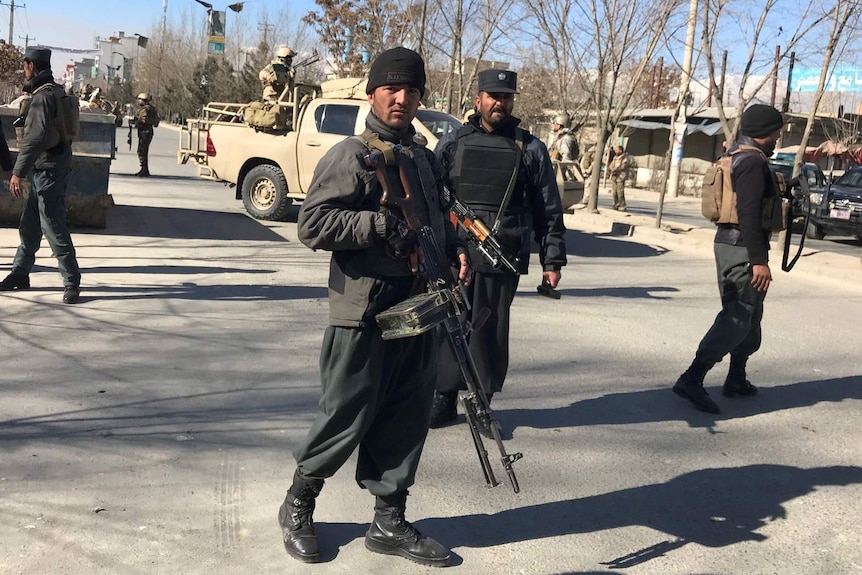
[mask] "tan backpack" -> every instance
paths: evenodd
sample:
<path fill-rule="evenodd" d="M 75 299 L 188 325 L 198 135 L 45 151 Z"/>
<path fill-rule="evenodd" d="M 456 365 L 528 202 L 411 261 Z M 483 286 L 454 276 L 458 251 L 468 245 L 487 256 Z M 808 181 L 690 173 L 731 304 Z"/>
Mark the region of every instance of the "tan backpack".
<path fill-rule="evenodd" d="M 730 153 L 722 156 L 711 166 L 707 170 L 703 178 L 702 191 L 702 214 L 714 224 L 738 224 L 737 203 L 737 196 L 732 186 L 731 174 L 732 164 L 734 156 L 740 153 L 756 152 L 766 161 L 766 156 L 758 147 L 746 145 L 740 145 Z M 772 231 L 780 231 L 785 229 L 780 196 L 784 190 L 783 174 L 773 174 L 776 187 L 776 195 L 765 199 L 762 212 L 762 224 L 764 229 Z"/>

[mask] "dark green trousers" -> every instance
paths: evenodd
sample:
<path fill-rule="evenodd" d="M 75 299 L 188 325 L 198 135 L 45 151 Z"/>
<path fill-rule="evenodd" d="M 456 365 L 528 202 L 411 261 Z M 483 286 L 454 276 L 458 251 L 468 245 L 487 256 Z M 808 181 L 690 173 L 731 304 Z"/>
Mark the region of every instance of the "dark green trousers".
<path fill-rule="evenodd" d="M 325 333 L 320 356 L 322 394 L 317 416 L 303 445 L 294 453 L 300 472 L 307 477 L 328 478 L 335 474 L 358 447 L 356 482 L 376 496 L 388 496 L 405 491 L 413 484 L 429 426 L 434 380 L 434 363 L 436 359 L 436 335 L 434 330 L 415 337 L 384 341 L 378 329 L 345 328 L 328 326 Z"/>
<path fill-rule="evenodd" d="M 720 362 L 726 354 L 747 358 L 759 349 L 761 342 L 761 323 L 766 292 L 757 291 L 751 284 L 752 274 L 746 247 L 715 243 L 714 247 L 719 287 L 723 307 L 716 317 L 713 324 L 700 343 L 696 354 L 696 358 L 710 365 Z"/>
<path fill-rule="evenodd" d="M 35 257 L 44 235 L 58 262 L 58 268 L 63 278 L 64 287 L 80 287 L 81 275 L 76 256 L 76 252 L 66 222 L 66 213 L 64 201 L 69 175 L 69 168 L 47 170 L 34 170 L 29 177 L 30 185 L 30 192 L 19 223 L 19 231 L 20 243 L 12 264 L 12 273 L 26 275 L 30 273 L 35 263 Z"/>
<path fill-rule="evenodd" d="M 517 289 L 520 275 L 476 272 L 470 285 L 466 288 L 465 296 L 471 303 L 471 308 L 466 314 L 466 321 L 472 322 L 476 314 L 485 308 L 489 308 L 490 314 L 484 324 L 468 336 L 469 348 L 486 393 L 496 393 L 501 391 L 507 374 L 509 361 L 510 310 Z M 443 340 L 440 345 L 436 389 L 441 392 L 450 393 L 466 387 L 446 335 L 445 330 L 441 329 L 441 336 Z"/>

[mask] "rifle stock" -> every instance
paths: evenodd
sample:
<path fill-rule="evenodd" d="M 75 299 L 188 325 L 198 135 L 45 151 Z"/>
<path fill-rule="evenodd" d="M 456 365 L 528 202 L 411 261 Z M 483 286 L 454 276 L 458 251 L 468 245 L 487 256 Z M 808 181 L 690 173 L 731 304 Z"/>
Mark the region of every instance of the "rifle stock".
<path fill-rule="evenodd" d="M 512 464 L 523 457 L 522 453 L 508 454 L 504 446 L 497 421 L 486 394 L 466 340 L 465 330 L 458 318 L 462 310 L 458 309 L 442 322 L 468 391 L 462 398 L 469 428 L 487 486 L 492 487 L 499 485 L 492 468 L 479 428 L 480 423 L 489 430 L 498 450 L 501 463 L 516 494 L 521 490 Z M 373 170 L 383 189 L 380 205 L 401 210 L 407 224 L 416 234 L 420 251 L 424 256 L 421 267 L 427 281 L 429 291 L 447 290 L 452 297 L 447 298 L 454 306 L 463 301 L 459 288 L 453 280 L 443 253 L 430 227 L 422 225 L 415 212 L 409 182 L 405 175 L 403 166 L 397 160 L 399 150 L 396 146 L 395 155 L 400 179 L 396 182 L 391 177 L 382 152 L 371 152 L 364 157 L 365 165 Z"/>

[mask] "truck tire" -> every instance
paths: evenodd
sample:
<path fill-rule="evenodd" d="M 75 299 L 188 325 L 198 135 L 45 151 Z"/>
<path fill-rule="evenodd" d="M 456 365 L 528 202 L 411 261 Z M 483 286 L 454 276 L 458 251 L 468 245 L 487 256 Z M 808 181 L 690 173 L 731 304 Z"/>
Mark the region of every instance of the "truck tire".
<path fill-rule="evenodd" d="M 284 219 L 292 202 L 287 196 L 288 188 L 284 174 L 278 167 L 268 164 L 262 164 L 251 169 L 242 181 L 242 198 L 245 209 L 251 216 L 257 219 L 271 221 L 280 221 Z"/>
<path fill-rule="evenodd" d="M 812 222 L 809 222 L 806 232 L 806 237 L 812 239 L 821 240 L 825 237 L 825 233 L 822 227 Z"/>

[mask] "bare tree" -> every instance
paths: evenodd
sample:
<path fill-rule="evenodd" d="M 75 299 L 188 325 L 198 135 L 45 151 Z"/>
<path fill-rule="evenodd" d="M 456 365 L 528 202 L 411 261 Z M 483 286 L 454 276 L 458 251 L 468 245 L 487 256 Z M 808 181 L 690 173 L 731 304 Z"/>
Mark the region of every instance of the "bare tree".
<path fill-rule="evenodd" d="M 776 72 L 778 67 L 797 46 L 805 36 L 828 18 L 835 8 L 820 9 L 814 4 L 799 3 L 801 10 L 795 18 L 786 18 L 787 10 L 776 13 L 783 8 L 779 0 L 765 0 L 755 21 L 751 23 L 751 30 L 745 35 L 749 46 L 738 88 L 737 104 L 733 115 L 736 119 Z M 717 39 L 726 28 L 738 26 L 746 20 L 732 9 L 738 5 L 747 10 L 749 5 L 742 0 L 705 0 L 705 5 L 702 11 L 702 25 L 701 46 L 707 69 L 708 81 L 715 96 L 717 110 L 727 142 L 734 141 L 738 132 L 738 122 L 730 123 L 724 103 L 724 96 L 716 78 L 716 51 L 723 49 L 717 45 Z M 770 44 L 779 37 L 772 33 L 774 23 L 767 27 L 771 18 L 780 18 L 781 25 L 777 26 L 780 35 L 784 37 L 784 30 L 793 28 L 789 38 L 783 42 L 777 60 L 771 57 L 774 49 Z M 765 67 L 762 62 L 770 62 Z"/>
<path fill-rule="evenodd" d="M 472 87 L 480 70 L 487 65 L 487 56 L 492 47 L 502 38 L 502 31 L 511 17 L 509 8 L 506 4 L 489 0 L 432 0 L 425 12 L 426 29 L 423 33 L 426 60 L 430 62 L 436 61 L 444 67 L 446 73 L 440 86 L 430 85 L 446 102 L 445 111 L 459 115 L 472 106 Z"/>
<path fill-rule="evenodd" d="M 653 61 L 658 50 L 665 42 L 665 25 L 680 5 L 680 0 L 643 0 L 636 2 L 621 0 L 543 0 L 527 4 L 525 8 L 545 34 L 552 35 L 553 42 L 566 44 L 555 48 L 558 60 L 570 62 L 561 74 L 558 70 L 559 82 L 567 85 L 569 64 L 574 87 L 582 93 L 593 111 L 598 134 L 595 151 L 596 159 L 604 158 L 606 146 L 611 135 L 632 101 L 637 87 L 642 83 L 645 70 Z M 602 161 L 595 161 L 590 186 L 590 210 L 596 210 Z"/>
<path fill-rule="evenodd" d="M 805 151 L 811 131 L 815 122 L 817 112 L 825 90 L 827 80 L 834 66 L 833 57 L 840 48 L 847 45 L 856 34 L 845 34 L 848 29 L 854 31 L 859 20 L 859 5 L 858 0 L 835 0 L 835 5 L 832 14 L 830 30 L 826 40 L 826 44 L 823 54 L 822 67 L 817 89 L 813 102 L 808 114 L 807 120 L 794 161 L 793 176 L 798 176 L 801 172 Z"/>

